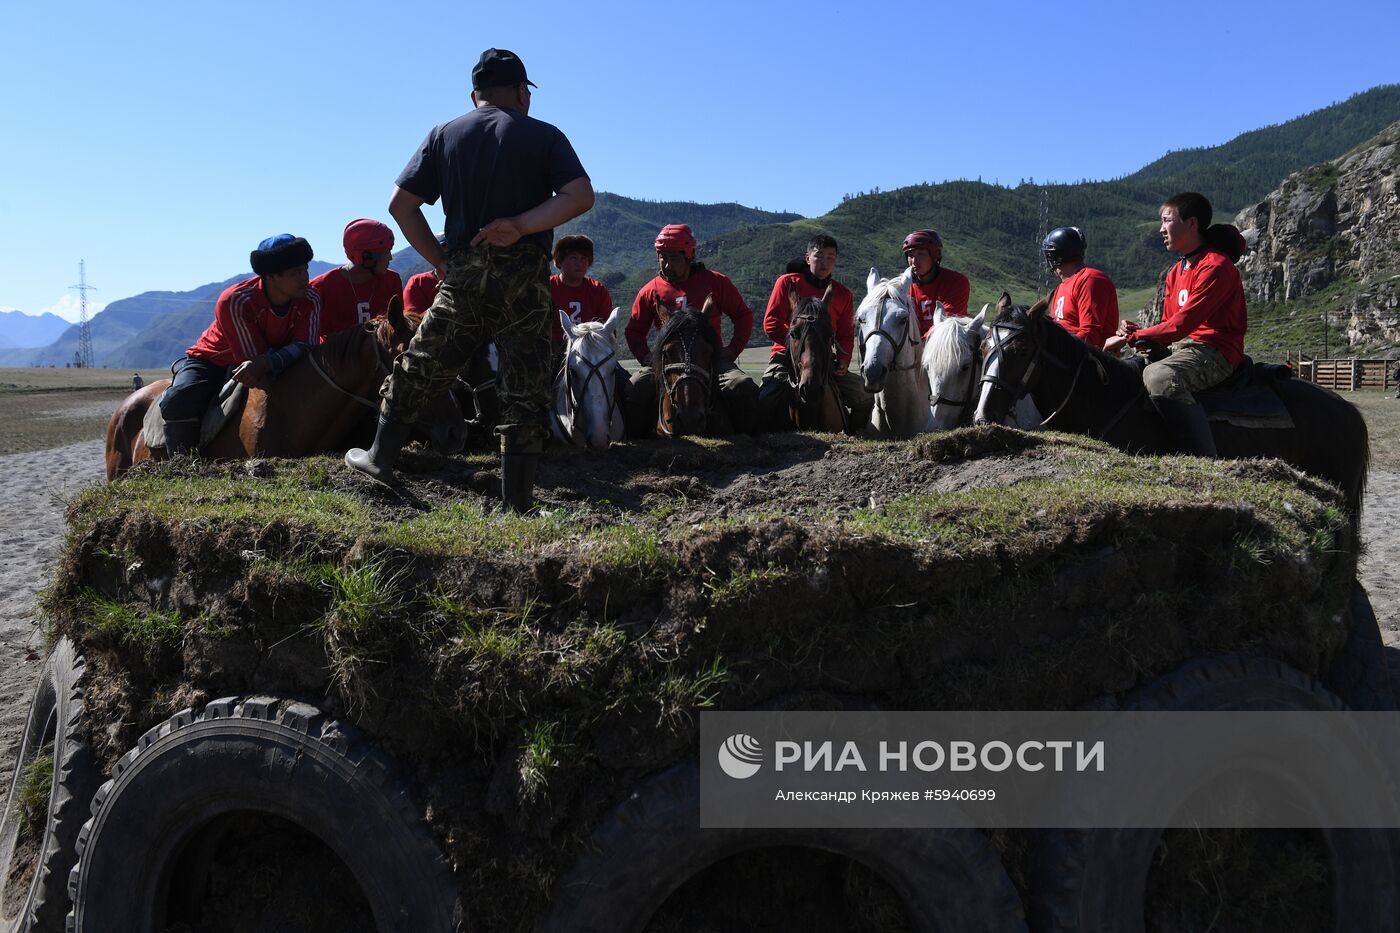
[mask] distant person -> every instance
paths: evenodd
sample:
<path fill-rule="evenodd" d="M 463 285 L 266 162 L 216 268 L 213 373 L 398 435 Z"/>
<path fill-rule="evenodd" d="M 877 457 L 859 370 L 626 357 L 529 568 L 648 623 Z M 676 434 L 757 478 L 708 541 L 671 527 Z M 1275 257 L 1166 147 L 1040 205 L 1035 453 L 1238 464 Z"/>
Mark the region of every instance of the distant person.
<path fill-rule="evenodd" d="M 173 455 L 197 449 L 203 412 L 229 377 L 251 388 L 269 388 L 271 381 L 319 341 L 321 301 L 319 293 L 309 287 L 308 266 L 314 253 L 305 239 L 283 234 L 264 239 L 249 257 L 256 276 L 226 288 L 217 299 L 214 321 L 182 358 L 172 365 L 173 381 L 158 402 L 165 421 L 168 454 Z"/>
<path fill-rule="evenodd" d="M 721 317 L 728 317 L 734 325 L 730 343 L 719 351 L 720 357 L 715 366 L 719 387 L 718 407 L 727 415 L 735 432 L 752 433 L 759 429 L 758 387 L 737 365 L 737 358 L 747 344 L 753 328 L 753 313 L 729 278 L 694 261 L 696 241 L 688 224 L 664 225 L 655 241 L 659 273 L 637 293 L 625 332 L 628 345 L 643 368 L 630 380 L 627 422 L 635 434 L 650 434 L 649 426 L 654 423 L 657 402 L 648 337 L 652 330 L 661 328 L 675 311 L 686 308 L 701 310 L 707 298 L 714 298 L 707 320 L 717 336 L 721 334 Z"/>
<path fill-rule="evenodd" d="M 594 261 L 594 244 L 588 236 L 576 234 L 563 237 L 554 244 L 553 263 L 559 271 L 550 277 L 551 293 L 554 311 L 566 311 L 575 323 L 594 322 L 604 323 L 612 312 L 612 301 L 609 291 L 603 283 L 586 275 Z M 557 354 L 562 352 L 564 337 L 561 323 L 556 313 L 551 315 L 552 342 Z"/>
<path fill-rule="evenodd" d="M 1118 331 L 1119 311 L 1115 286 L 1108 275 L 1097 269 L 1085 265 L 1086 239 L 1078 227 L 1056 227 L 1042 239 L 1041 248 L 1047 265 L 1061 279 L 1049 298 L 1049 308 L 1055 321 L 1096 349 L 1100 349 Z"/>
<path fill-rule="evenodd" d="M 567 312 L 575 324 L 589 322 L 605 323 L 610 316 L 613 306 L 610 292 L 602 282 L 586 276 L 595 259 L 593 240 L 585 235 L 573 234 L 560 238 L 553 247 L 553 263 L 559 271 L 550 278 L 552 302 L 551 335 L 552 369 L 557 372 L 564 363 L 565 339 L 558 311 Z M 615 370 L 614 400 L 624 411 L 630 385 L 629 376 L 620 364 Z"/>
<path fill-rule="evenodd" d="M 967 277 L 941 266 L 943 247 L 942 240 L 934 230 L 928 229 L 911 232 L 903 241 L 902 249 L 912 276 L 910 298 L 920 323 L 921 336 L 926 337 L 933 326 L 936 305 L 942 303 L 945 316 L 963 317 L 967 315 L 970 287 Z"/>
<path fill-rule="evenodd" d="M 1395 381 L 1397 385 L 1396 398 L 1400 400 L 1400 361 L 1397 362 L 1392 372 L 1392 377 Z"/>
<path fill-rule="evenodd" d="M 529 117 L 532 86 L 522 62 L 513 52 L 491 48 L 483 52 L 472 72 L 472 111 L 432 129 L 397 180 L 389 209 L 407 240 L 438 273 L 440 289 L 412 341 L 384 383 L 376 438 L 370 450 L 349 450 L 345 460 L 352 468 L 387 482 L 418 413 L 430 398 L 448 389 L 478 349 L 494 337 L 499 356 L 498 388 L 502 405 L 500 426 L 502 500 L 507 508 L 523 512 L 531 507 L 535 473 L 547 437 L 551 392 L 549 365 L 549 264 L 554 227 L 589 210 L 595 200 L 592 185 L 567 137 L 556 127 Z M 421 207 L 442 198 L 448 249 L 435 240 Z"/>
<path fill-rule="evenodd" d="M 836 343 L 834 380 L 843 405 L 849 413 L 848 424 L 852 433 L 858 433 L 870 419 L 875 397 L 865 391 L 861 377 L 849 371 L 854 349 L 854 301 L 850 289 L 833 278 L 839 251 L 837 241 L 827 234 L 816 234 L 807 243 L 803 265 L 778 277 L 772 289 L 763 320 L 765 335 L 774 342 L 760 388 L 760 395 L 769 425 L 782 422 L 786 414 L 782 409 L 791 401 L 792 364 L 786 345 L 790 324 L 790 294 L 795 293 L 798 298 L 821 299 L 829 285 L 833 292 L 828 310 Z"/>
<path fill-rule="evenodd" d="M 132 391 L 140 390 L 144 386 L 144 381 L 139 373 L 134 373 L 131 382 Z"/>
<path fill-rule="evenodd" d="M 390 300 L 403 291 L 403 283 L 398 273 L 389 269 L 395 237 L 387 225 L 371 219 L 356 219 L 344 228 L 343 245 L 349 262 L 341 267 L 329 270 L 311 281 L 311 286 L 322 296 L 322 339 L 334 333 L 351 328 L 387 314 Z"/>
<path fill-rule="evenodd" d="M 1126 343 L 1136 347 L 1148 343 L 1170 347 L 1170 356 L 1147 366 L 1142 375 L 1149 399 L 1161 415 L 1179 451 L 1212 458 L 1217 452 L 1206 415 L 1192 394 L 1213 387 L 1231 376 L 1243 359 L 1243 347 L 1247 326 L 1247 310 L 1241 279 L 1235 265 L 1246 245 L 1237 228 L 1223 224 L 1211 225 L 1212 206 L 1202 194 L 1186 191 L 1167 200 L 1160 209 L 1160 231 L 1167 249 L 1183 255 L 1167 274 L 1162 322 L 1146 328 L 1130 320 L 1121 321 L 1117 333 L 1103 348 L 1115 353 Z"/>

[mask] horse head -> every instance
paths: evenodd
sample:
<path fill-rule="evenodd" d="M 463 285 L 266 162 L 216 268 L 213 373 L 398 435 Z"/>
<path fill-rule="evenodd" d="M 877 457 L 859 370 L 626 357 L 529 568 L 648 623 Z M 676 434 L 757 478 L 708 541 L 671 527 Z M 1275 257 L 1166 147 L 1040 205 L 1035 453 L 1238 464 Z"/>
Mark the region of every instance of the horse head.
<path fill-rule="evenodd" d="M 1048 299 L 1042 299 L 1029 308 L 1013 304 L 1009 293 L 1003 292 L 997 304 L 997 315 L 988 329 L 983 344 L 983 360 L 980 395 L 975 416 L 975 423 L 1003 423 L 1012 412 L 1014 406 L 1036 388 L 1044 368 L 1042 362 L 1045 356 Z"/>
<path fill-rule="evenodd" d="M 415 431 L 426 435 L 435 450 L 448 454 L 460 452 L 466 439 L 466 426 L 461 409 L 448 385 L 431 399 L 418 414 L 414 423 Z M 401 297 L 396 295 L 390 301 L 386 316 L 365 326 L 372 329 L 377 363 L 385 376 L 393 369 L 394 363 L 408 347 L 421 323 L 421 315 L 405 313 Z"/>
<path fill-rule="evenodd" d="M 555 416 L 560 435 L 575 445 L 582 444 L 591 449 L 606 450 L 611 442 L 621 438 L 621 417 L 616 396 L 616 371 L 619 365 L 614 346 L 615 332 L 620 310 L 615 307 L 606 322 L 575 323 L 566 311 L 558 311 L 566 340 L 564 363 L 556 384 Z"/>
<path fill-rule="evenodd" d="M 912 359 L 917 361 L 920 336 L 918 325 L 914 320 L 908 298 L 911 280 L 907 272 L 894 279 L 881 279 L 877 268 L 872 267 L 867 280 L 867 293 L 856 314 L 858 332 L 861 348 L 861 375 L 866 392 L 881 393 L 886 378 L 890 371 L 905 364 L 912 352 Z"/>
<path fill-rule="evenodd" d="M 799 403 L 805 405 L 816 400 L 825 388 L 834 369 L 833 349 L 834 333 L 828 309 L 833 292 L 832 286 L 828 285 L 821 299 L 799 298 L 795 288 L 789 290 L 790 321 L 786 344 L 794 375 Z"/>
<path fill-rule="evenodd" d="M 706 319 L 713 301 L 708 297 L 701 309 L 679 308 L 662 327 L 652 365 L 658 389 L 657 435 L 662 436 L 703 433 L 708 425 L 708 415 L 716 378 L 715 367 L 720 351 L 719 338 Z"/>
<path fill-rule="evenodd" d="M 979 350 L 984 334 L 984 323 L 987 306 L 974 318 L 963 318 L 946 315 L 941 302 L 935 305 L 934 324 L 923 350 L 922 363 L 929 380 L 931 404 L 931 430 L 950 430 L 964 422 L 979 386 Z"/>

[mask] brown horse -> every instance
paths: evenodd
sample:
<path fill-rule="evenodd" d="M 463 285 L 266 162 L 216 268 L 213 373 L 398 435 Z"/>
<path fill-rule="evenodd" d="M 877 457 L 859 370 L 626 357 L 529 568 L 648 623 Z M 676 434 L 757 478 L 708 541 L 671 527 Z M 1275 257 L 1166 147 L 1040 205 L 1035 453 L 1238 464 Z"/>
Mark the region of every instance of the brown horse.
<path fill-rule="evenodd" d="M 655 432 L 658 437 L 704 434 L 716 428 L 713 405 L 718 389 L 716 363 L 720 357 L 720 339 L 705 318 L 712 301 L 708 297 L 702 309 L 681 308 L 662 325 L 652 363 L 653 378 L 657 387 L 657 412 Z"/>
<path fill-rule="evenodd" d="M 231 419 L 203 449 L 203 455 L 216 459 L 237 459 L 253 457 L 295 457 L 342 450 L 373 437 L 379 390 L 397 355 L 404 351 L 419 325 L 419 315 L 404 315 L 401 302 L 394 301 L 385 318 L 333 334 L 290 367 L 266 390 L 251 388 L 239 418 Z M 107 432 L 105 462 L 109 482 L 143 460 L 165 458 L 164 449 L 151 450 L 144 441 L 141 428 L 148 409 L 172 383 L 168 378 L 151 383 L 127 396 L 111 418 Z M 466 436 L 461 409 L 448 391 L 423 410 L 415 426 L 439 452 L 452 453 L 461 449 Z"/>
<path fill-rule="evenodd" d="M 829 286 L 821 299 L 799 298 L 795 289 L 789 289 L 790 323 L 786 344 L 793 373 L 793 398 L 789 408 L 790 417 L 798 430 L 838 432 L 847 430 L 847 421 L 835 382 L 834 334 L 828 309 L 833 289 Z"/>
<path fill-rule="evenodd" d="M 1162 418 L 1146 403 L 1140 368 L 1092 347 L 1060 327 L 1048 316 L 1044 299 L 1030 308 L 1012 305 L 1010 297 L 1003 292 L 997 319 L 988 329 L 981 395 L 975 421 L 1000 423 L 1016 400 L 1030 396 L 1039 411 L 1052 413 L 1043 422 L 1049 429 L 1093 436 L 1132 453 L 1171 453 L 1175 449 Z M 1337 486 L 1345 496 L 1355 529 L 1360 517 L 1370 457 L 1369 439 L 1365 421 L 1353 405 L 1329 390 L 1297 379 L 1282 379 L 1273 388 L 1293 421 L 1293 428 L 1247 429 L 1216 421 L 1210 423 L 1221 458 L 1275 457 Z"/>

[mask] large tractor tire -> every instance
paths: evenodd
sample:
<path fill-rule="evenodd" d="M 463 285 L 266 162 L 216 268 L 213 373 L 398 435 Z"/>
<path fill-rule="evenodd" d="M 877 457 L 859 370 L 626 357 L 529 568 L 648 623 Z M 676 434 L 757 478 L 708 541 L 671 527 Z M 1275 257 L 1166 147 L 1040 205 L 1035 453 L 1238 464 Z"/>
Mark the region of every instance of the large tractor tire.
<path fill-rule="evenodd" d="M 1132 933 L 1145 929 L 1144 907 L 1150 868 L 1162 831 L 1153 829 L 1053 830 L 1043 835 L 1033 869 L 1032 928 L 1045 933 Z M 1130 696 L 1123 709 L 1137 711 L 1343 711 L 1346 707 L 1312 678 L 1280 662 L 1259 658 L 1225 657 L 1193 660 Z M 1333 929 L 1339 933 L 1364 929 L 1372 933 L 1400 932 L 1400 883 L 1391 832 L 1379 829 L 1323 829 L 1319 832 L 1330 868 Z M 1316 754 L 1334 760 L 1353 760 L 1373 774 L 1383 760 L 1372 753 L 1370 738 L 1343 719 Z M 1166 783 L 1158 772 L 1134 776 L 1131 760 L 1117 765 L 1113 778 L 1128 787 L 1172 785 L 1180 803 L 1196 792 L 1205 776 L 1193 774 L 1190 762 L 1180 762 L 1179 773 Z M 1305 795 L 1327 791 L 1300 790 L 1296 805 L 1307 809 L 1327 802 Z M 1173 801 L 1162 801 L 1163 809 L 1172 809 Z M 1393 792 L 1388 805 L 1395 806 Z"/>
<path fill-rule="evenodd" d="M 85 664 L 67 637 L 60 640 L 41 669 L 17 755 L 14 775 L 0 828 L 0 931 L 47 933 L 62 931 L 69 906 L 66 886 L 69 873 L 76 861 L 76 841 L 100 777 L 89 749 L 78 733 L 83 711 L 81 680 Z M 20 795 L 29 768 L 44 755 L 52 755 L 52 772 L 43 827 L 36 845 L 32 874 L 27 885 L 12 891 L 8 882 L 25 870 L 17 862 L 22 818 Z"/>
<path fill-rule="evenodd" d="M 1354 582 L 1348 610 L 1348 636 L 1340 654 L 1322 678 L 1323 685 L 1353 710 L 1395 711 L 1398 698 L 1393 694 L 1385 647 L 1376 616 L 1366 591 L 1359 582 Z"/>
<path fill-rule="evenodd" d="M 606 817 L 586 844 L 578 863 L 556 883 L 551 908 L 535 927 L 538 933 L 641 933 L 668 897 L 690 878 L 727 857 L 753 849 L 782 846 L 806 847 L 835 853 L 868 866 L 897 893 L 910 928 L 921 933 L 969 933 L 1025 930 L 1024 914 L 1018 894 L 988 840 L 977 830 L 761 829 L 701 829 L 699 823 L 699 766 L 693 761 L 677 765 L 650 778 Z"/>
<path fill-rule="evenodd" d="M 78 839 L 79 859 L 68 884 L 73 903 L 68 929 L 77 933 L 158 933 L 177 918 L 197 929 L 214 928 L 210 918 L 197 915 L 219 838 L 233 817 L 267 814 L 296 826 L 323 844 L 349 873 L 357 899 L 373 917 L 355 917 L 359 927 L 380 930 L 459 931 L 464 925 L 453 877 L 395 765 L 356 730 L 305 704 L 268 697 L 217 699 L 199 712 L 184 711 L 146 733 L 117 763 L 112 777 L 93 798 L 92 815 Z M 304 896 L 313 907 L 324 894 L 313 889 Z"/>

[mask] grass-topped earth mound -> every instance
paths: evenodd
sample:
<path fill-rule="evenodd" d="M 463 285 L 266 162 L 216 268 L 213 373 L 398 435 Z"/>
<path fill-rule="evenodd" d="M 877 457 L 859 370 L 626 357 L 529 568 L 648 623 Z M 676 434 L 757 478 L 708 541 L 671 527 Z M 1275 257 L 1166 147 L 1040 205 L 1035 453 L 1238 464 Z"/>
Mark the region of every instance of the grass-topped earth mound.
<path fill-rule="evenodd" d="M 980 428 L 896 443 L 797 435 L 615 446 L 605 454 L 551 452 L 540 467 L 536 517 L 498 512 L 496 459 L 404 455 L 398 490 L 376 485 L 329 459 L 143 465 L 121 481 L 84 492 L 70 505 L 71 536 L 45 605 L 57 633 L 70 635 L 86 655 L 90 742 L 107 769 L 143 732 L 181 709 L 233 694 L 267 693 L 304 700 L 357 724 L 416 774 L 422 807 L 454 865 L 477 929 L 527 928 L 557 874 L 572 862 L 584 834 L 645 775 L 695 753 L 699 710 L 856 700 L 895 709 L 1034 709 L 1102 704 L 1193 657 L 1244 652 L 1272 657 L 1317 675 L 1339 651 L 1356 551 L 1338 493 L 1275 462 L 1221 463 L 1182 457 L 1134 458 L 1085 439 Z"/>

